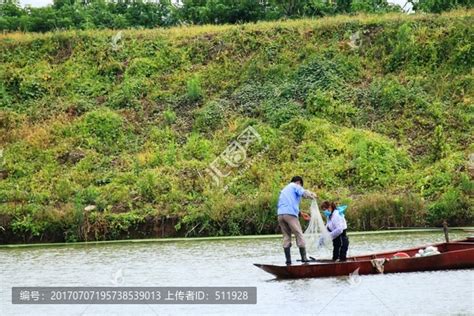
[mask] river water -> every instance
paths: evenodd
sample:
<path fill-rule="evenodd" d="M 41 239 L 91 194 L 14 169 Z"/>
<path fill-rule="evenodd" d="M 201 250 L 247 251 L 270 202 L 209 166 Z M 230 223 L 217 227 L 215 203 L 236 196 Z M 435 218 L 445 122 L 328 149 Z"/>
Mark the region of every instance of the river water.
<path fill-rule="evenodd" d="M 384 275 L 361 276 L 355 280 L 348 277 L 317 279 L 275 280 L 273 276 L 253 266 L 253 263 L 284 263 L 280 239 L 264 239 L 130 243 L 57 247 L 0 249 L 0 315 L 175 315 L 214 314 L 219 315 L 240 314 L 303 315 L 310 314 L 331 315 L 335 314 L 376 315 L 422 314 L 445 315 L 474 315 L 474 270 L 441 271 Z M 257 288 L 257 305 L 11 305 L 11 286 L 114 286 L 120 273 L 120 286 L 253 286 Z M 444 241 L 441 233 L 411 233 L 356 236 L 350 236 L 350 255 L 409 247 Z M 453 233 L 451 238 L 464 238 L 465 234 Z M 297 259 L 297 250 L 294 246 L 293 257 Z"/>

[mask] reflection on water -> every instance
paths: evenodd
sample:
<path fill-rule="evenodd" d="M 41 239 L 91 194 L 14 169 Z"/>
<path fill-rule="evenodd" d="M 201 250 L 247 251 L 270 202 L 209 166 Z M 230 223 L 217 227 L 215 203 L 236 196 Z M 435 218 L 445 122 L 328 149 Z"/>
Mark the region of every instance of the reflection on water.
<path fill-rule="evenodd" d="M 306 314 L 422 314 L 474 314 L 474 270 L 443 271 L 385 275 L 360 276 L 356 281 L 348 277 L 318 279 L 276 280 L 270 275 L 254 267 L 252 263 L 283 263 L 284 258 L 279 239 L 256 239 L 251 240 L 196 241 L 182 242 L 114 244 L 104 245 L 13 249 L 0 249 L 0 315 L 155 315 L 204 313 L 209 314 L 275 314 L 279 315 L 291 313 Z M 11 286 L 114 286 L 118 274 L 121 286 L 256 286 L 258 295 L 257 305 L 51 305 L 11 305 Z M 350 255 L 409 247 L 444 241 L 442 234 L 423 233 L 419 234 L 403 234 L 351 236 Z M 452 233 L 451 238 L 462 238 L 464 235 Z M 293 248 L 293 256 L 297 259 L 297 247 Z"/>

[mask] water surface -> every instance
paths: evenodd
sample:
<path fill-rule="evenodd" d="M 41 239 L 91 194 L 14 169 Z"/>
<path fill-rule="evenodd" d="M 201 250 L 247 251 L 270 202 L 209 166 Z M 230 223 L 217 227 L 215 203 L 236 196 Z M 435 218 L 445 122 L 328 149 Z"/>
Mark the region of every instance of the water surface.
<path fill-rule="evenodd" d="M 311 314 L 332 315 L 337 314 L 376 315 L 420 314 L 451 315 L 457 314 L 474 315 L 474 270 L 441 271 L 384 275 L 361 276 L 355 281 L 346 277 L 318 279 L 276 280 L 269 274 L 253 266 L 253 263 L 283 263 L 284 258 L 280 239 L 256 239 L 252 240 L 228 240 L 114 244 L 56 247 L 4 249 L 0 250 L 0 315 L 140 315 L 213 314 L 219 315 L 238 314 L 251 314 L 294 315 Z M 252 305 L 11 305 L 11 286 L 113 286 L 114 276 L 120 269 L 123 274 L 123 286 L 257 286 L 257 305 Z M 402 234 L 354 236 L 350 237 L 350 255 L 409 247 L 444 241 L 441 233 Z M 452 233 L 451 238 L 461 238 L 465 235 Z M 297 259 L 297 247 L 293 248 L 293 257 Z"/>

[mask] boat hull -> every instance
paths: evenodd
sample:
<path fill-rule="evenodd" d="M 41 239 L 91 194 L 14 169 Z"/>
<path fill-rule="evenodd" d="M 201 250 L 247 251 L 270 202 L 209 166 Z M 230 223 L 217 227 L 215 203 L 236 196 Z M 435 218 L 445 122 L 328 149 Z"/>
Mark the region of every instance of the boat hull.
<path fill-rule="evenodd" d="M 351 257 L 345 262 L 319 262 L 291 265 L 276 265 L 256 264 L 254 265 L 279 278 L 318 278 L 323 277 L 346 276 L 357 270 L 359 275 L 364 275 L 386 273 L 395 273 L 459 269 L 469 269 L 474 268 L 474 241 L 465 240 L 451 243 L 434 244 L 441 251 L 441 254 L 423 257 L 414 257 L 418 250 L 426 247 L 420 247 L 362 256 Z M 394 254 L 398 252 L 404 252 L 410 255 L 410 258 L 393 258 Z M 374 259 L 378 259 L 384 263 L 378 267 L 374 264 Z"/>

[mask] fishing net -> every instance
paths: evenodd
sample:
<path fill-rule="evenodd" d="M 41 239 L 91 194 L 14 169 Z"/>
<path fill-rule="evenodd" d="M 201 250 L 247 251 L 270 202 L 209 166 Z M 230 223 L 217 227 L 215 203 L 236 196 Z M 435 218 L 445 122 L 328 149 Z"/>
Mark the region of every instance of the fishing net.
<path fill-rule="evenodd" d="M 304 233 L 304 235 L 309 255 L 314 254 L 320 257 L 329 256 L 330 254 L 329 248 L 332 244 L 332 240 L 328 231 L 323 221 L 323 219 L 318 206 L 317 200 L 313 198 L 310 208 L 311 214 L 311 218 L 307 227 Z"/>

